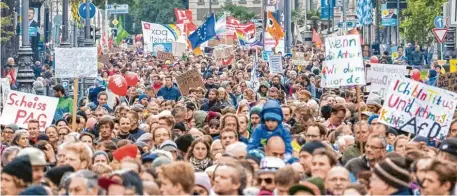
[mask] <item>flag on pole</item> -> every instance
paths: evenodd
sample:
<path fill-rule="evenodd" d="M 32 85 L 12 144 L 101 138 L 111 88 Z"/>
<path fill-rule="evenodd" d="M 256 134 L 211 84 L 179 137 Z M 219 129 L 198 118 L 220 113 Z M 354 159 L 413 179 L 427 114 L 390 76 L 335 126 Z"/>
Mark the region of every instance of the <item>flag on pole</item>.
<path fill-rule="evenodd" d="M 267 14 L 267 25 L 266 30 L 272 37 L 276 42 L 275 47 L 279 44 L 279 40 L 284 37 L 284 33 L 281 28 L 279 24 L 275 19 L 270 11 Z"/>
<path fill-rule="evenodd" d="M 190 10 L 183 10 L 175 8 L 176 9 L 174 9 L 177 22 L 177 24 L 184 24 L 185 30 L 183 31 L 187 31 L 187 30 L 191 32 L 196 30 L 196 26 L 195 25 L 192 21 L 192 11 Z"/>
<path fill-rule="evenodd" d="M 316 29 L 313 29 L 312 34 L 312 42 L 319 46 L 322 45 L 322 42 L 320 37 L 315 30 Z"/>
<path fill-rule="evenodd" d="M 257 51 L 256 49 L 256 53 L 254 57 L 254 61 L 253 66 L 251 72 L 250 84 L 250 88 L 255 91 L 256 93 L 260 86 L 260 84 L 258 80 L 257 72 L 258 68 L 258 56 Z"/>
<path fill-rule="evenodd" d="M 227 22 L 226 17 L 227 19 L 225 12 L 217 21 L 215 25 L 215 30 L 217 35 L 226 35 L 227 29 Z"/>
<path fill-rule="evenodd" d="M 188 37 L 190 43 L 193 49 L 197 48 L 199 45 L 207 41 L 216 36 L 215 27 L 215 17 L 213 13 L 201 26 Z"/>
<path fill-rule="evenodd" d="M 124 39 L 129 36 L 128 32 L 123 28 L 123 21 L 121 16 L 119 16 L 119 20 L 117 21 L 119 21 L 117 27 L 118 30 L 117 31 L 116 44 L 119 45 L 122 41 Z"/>

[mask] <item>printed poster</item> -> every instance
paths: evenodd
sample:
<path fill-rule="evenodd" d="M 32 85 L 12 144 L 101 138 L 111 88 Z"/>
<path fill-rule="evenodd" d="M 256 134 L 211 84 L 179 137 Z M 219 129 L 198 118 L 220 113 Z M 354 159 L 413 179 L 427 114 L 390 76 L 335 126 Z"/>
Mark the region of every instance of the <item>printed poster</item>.
<path fill-rule="evenodd" d="M 402 65 L 382 64 L 370 64 L 370 66 L 367 70 L 367 82 L 371 82 L 370 89 L 370 91 L 377 91 L 381 97 L 385 97 L 386 91 L 394 75 L 401 75 L 403 76 L 408 74 L 409 72 L 406 65 Z"/>
<path fill-rule="evenodd" d="M 381 110 L 379 120 L 385 124 L 416 135 L 420 135 L 429 138 L 444 138 L 448 133 L 455 109 L 456 109 L 456 102 L 457 94 L 449 91 L 412 80 L 405 77 L 396 75 L 393 79 L 388 88 L 388 92 L 384 98 L 384 104 Z"/>
<path fill-rule="evenodd" d="M 325 59 L 323 63 L 321 86 L 329 88 L 334 87 L 338 88 L 342 86 L 364 85 L 366 84 L 365 77 L 365 67 L 363 63 L 363 58 L 361 48 L 360 38 L 359 35 L 347 35 L 343 36 L 329 37 L 325 39 Z"/>
<path fill-rule="evenodd" d="M 273 55 L 269 57 L 269 67 L 270 73 L 283 73 L 282 64 L 282 57 L 279 55 Z"/>

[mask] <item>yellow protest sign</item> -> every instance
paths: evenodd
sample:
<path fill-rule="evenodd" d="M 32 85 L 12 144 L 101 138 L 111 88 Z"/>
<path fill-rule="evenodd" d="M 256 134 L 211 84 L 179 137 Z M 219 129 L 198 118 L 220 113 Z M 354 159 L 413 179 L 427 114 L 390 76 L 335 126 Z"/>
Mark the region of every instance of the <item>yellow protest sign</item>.
<path fill-rule="evenodd" d="M 456 72 L 457 72 L 457 59 L 450 59 L 449 64 L 450 62 L 450 71 L 451 73 Z"/>

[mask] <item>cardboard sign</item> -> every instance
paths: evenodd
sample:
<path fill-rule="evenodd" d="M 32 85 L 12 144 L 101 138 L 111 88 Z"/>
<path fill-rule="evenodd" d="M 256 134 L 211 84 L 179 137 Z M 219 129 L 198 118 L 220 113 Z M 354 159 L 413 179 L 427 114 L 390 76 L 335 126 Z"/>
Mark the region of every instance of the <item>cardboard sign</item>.
<path fill-rule="evenodd" d="M 282 57 L 279 55 L 273 55 L 269 57 L 269 67 L 270 73 L 283 73 L 282 64 Z"/>
<path fill-rule="evenodd" d="M 367 70 L 367 82 L 371 82 L 370 89 L 372 91 L 376 91 L 381 95 L 379 96 L 384 97 L 386 93 L 386 90 L 389 86 L 391 80 L 394 75 L 401 75 L 403 76 L 408 74 L 408 70 L 406 65 L 402 65 L 382 64 L 370 64 L 370 66 Z"/>
<path fill-rule="evenodd" d="M 173 54 L 171 53 L 159 51 L 157 53 L 157 58 L 164 61 L 169 60 L 173 60 L 174 58 Z"/>
<path fill-rule="evenodd" d="M 227 47 L 223 48 L 216 48 L 213 52 L 214 57 L 217 59 L 224 59 L 230 57 L 232 55 L 233 51 L 232 47 Z"/>
<path fill-rule="evenodd" d="M 363 59 L 362 54 L 359 35 L 345 35 L 347 36 L 327 37 L 325 40 L 325 61 L 323 62 L 321 86 L 324 87 L 336 87 L 358 85 L 366 85 L 365 76 L 365 67 L 363 63 Z"/>
<path fill-rule="evenodd" d="M 437 83 L 437 87 L 453 92 L 457 92 L 457 72 L 455 72 L 451 73 L 439 74 L 439 77 Z"/>
<path fill-rule="evenodd" d="M 200 74 L 197 70 L 191 70 L 182 74 L 177 77 L 176 78 L 177 83 L 181 93 L 184 96 L 189 94 L 189 89 L 191 88 L 204 87 L 202 76 Z"/>
<path fill-rule="evenodd" d="M 7 125 L 5 124 L 14 123 L 20 127 L 25 128 L 27 127 L 27 122 L 32 119 L 39 121 L 39 125 L 41 130 L 51 125 L 58 102 L 58 98 L 45 96 L 41 96 L 17 91 L 10 91 L 7 97 L 6 103 L 3 109 L 2 115 L 0 118 L 0 124 Z"/>
<path fill-rule="evenodd" d="M 402 76 L 394 76 L 388 88 L 383 107 L 381 110 L 379 121 L 385 124 L 413 134 L 419 135 L 430 138 L 438 138 L 445 137 L 448 133 L 455 109 L 456 109 L 456 102 L 457 94 L 452 92 L 412 80 Z"/>
<path fill-rule="evenodd" d="M 77 47 L 73 48 L 55 48 L 55 78 L 85 78 L 90 77 L 94 78 L 97 77 L 98 70 L 97 67 L 97 47 Z"/>

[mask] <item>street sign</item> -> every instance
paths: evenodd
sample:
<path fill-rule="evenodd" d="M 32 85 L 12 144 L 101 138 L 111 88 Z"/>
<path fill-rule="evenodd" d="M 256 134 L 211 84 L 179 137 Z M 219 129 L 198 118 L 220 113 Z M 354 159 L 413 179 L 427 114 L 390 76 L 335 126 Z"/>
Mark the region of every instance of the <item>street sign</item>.
<path fill-rule="evenodd" d="M 79 5 L 78 12 L 80 17 L 84 19 L 86 19 L 86 3 L 82 3 Z M 94 4 L 93 3 L 89 3 L 90 10 L 89 14 L 89 18 L 93 18 L 94 17 L 96 12 L 96 8 Z"/>
<path fill-rule="evenodd" d="M 118 25 L 119 21 L 116 19 L 115 18 L 112 22 L 113 25 Z"/>
<path fill-rule="evenodd" d="M 436 18 L 435 16 L 434 23 L 435 28 L 444 28 L 445 26 L 445 22 L 443 18 L 443 16 L 437 16 Z"/>
<path fill-rule="evenodd" d="M 334 14 L 334 10 L 335 0 L 321 0 L 321 10 L 320 19 L 323 20 L 329 20 L 333 18 Z"/>
<path fill-rule="evenodd" d="M 108 4 L 107 9 L 110 14 L 128 14 L 129 6 L 128 4 Z"/>
<path fill-rule="evenodd" d="M 450 0 L 450 8 L 449 13 L 450 11 L 449 27 L 457 27 L 457 0 Z"/>
<path fill-rule="evenodd" d="M 436 28 L 432 29 L 433 34 L 434 34 L 436 39 L 441 43 L 443 43 L 447 33 L 448 29 L 446 28 Z"/>

